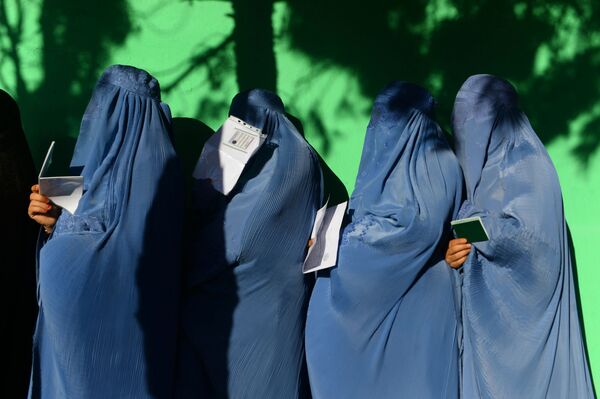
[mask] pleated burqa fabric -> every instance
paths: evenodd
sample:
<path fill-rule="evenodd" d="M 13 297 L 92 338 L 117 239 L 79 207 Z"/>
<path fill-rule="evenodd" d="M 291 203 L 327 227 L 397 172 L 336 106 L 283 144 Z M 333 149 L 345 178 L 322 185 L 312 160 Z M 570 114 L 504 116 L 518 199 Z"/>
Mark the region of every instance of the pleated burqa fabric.
<path fill-rule="evenodd" d="M 27 212 L 30 188 L 36 181 L 35 168 L 21 123 L 20 113 L 17 104 L 7 93 L 0 89 L 0 200 L 3 210 L 2 223 L 4 233 L 0 242 L 0 295 L 1 299 L 0 336 L 2 358 L 6 367 L 0 378 L 0 397 L 13 398 L 21 398 L 26 396 L 30 373 L 32 339 L 37 309 L 35 289 L 35 245 L 39 226 L 29 218 Z"/>
<path fill-rule="evenodd" d="M 226 197 L 216 192 L 205 179 L 196 181 L 194 204 L 198 219 L 196 231 L 189 247 L 189 268 L 186 282 L 188 289 L 183 310 L 183 340 L 178 384 L 179 396 L 186 398 L 236 398 L 291 399 L 305 397 L 308 391 L 305 375 L 304 346 L 304 330 L 307 304 L 311 281 L 302 274 L 302 266 L 316 211 L 322 204 L 322 174 L 316 154 L 284 114 L 284 105 L 275 94 L 260 89 L 239 93 L 233 100 L 229 113 L 264 132 L 267 140 L 250 161 L 233 190 Z"/>
<path fill-rule="evenodd" d="M 462 177 L 459 165 L 441 130 L 433 119 L 434 100 L 428 92 L 419 86 L 403 82 L 395 82 L 386 87 L 376 98 L 366 136 L 358 175 L 349 206 L 349 222 L 343 230 L 337 266 L 329 271 L 320 272 L 309 303 L 306 337 L 307 362 L 312 394 L 314 399 L 415 398 L 450 398 L 458 396 L 458 313 L 454 303 L 454 272 L 443 262 L 443 253 L 449 237 L 449 222 L 459 209 L 462 192 Z"/>
<path fill-rule="evenodd" d="M 551 159 L 530 125 L 528 119 L 518 108 L 516 91 L 508 82 L 488 75 L 476 75 L 467 80 L 458 93 L 453 114 L 453 124 L 457 155 L 465 176 L 467 197 L 460 211 L 460 217 L 481 216 L 490 237 L 489 241 L 475 244 L 463 268 L 462 300 L 464 333 L 463 374 L 464 398 L 594 398 L 579 322 L 572 267 L 559 180 Z"/>
<path fill-rule="evenodd" d="M 180 247 L 183 199 L 180 168 L 170 138 L 171 117 L 167 106 L 161 102 L 158 82 L 146 72 L 132 67 L 116 65 L 108 68 L 99 79 L 83 119 L 71 166 L 82 167 L 86 190 L 74 215 L 63 210 L 53 233 L 39 253 L 39 301 L 40 309 L 34 341 L 34 361 L 30 398 L 172 398 L 178 318 L 180 274 Z"/>

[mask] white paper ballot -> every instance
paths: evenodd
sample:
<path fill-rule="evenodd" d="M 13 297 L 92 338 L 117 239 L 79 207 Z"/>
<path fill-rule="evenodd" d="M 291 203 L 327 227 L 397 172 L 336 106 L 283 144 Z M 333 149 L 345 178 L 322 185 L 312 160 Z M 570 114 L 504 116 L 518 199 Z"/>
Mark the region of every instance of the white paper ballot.
<path fill-rule="evenodd" d="M 83 176 L 46 176 L 49 167 L 52 162 L 52 158 L 55 142 L 53 141 L 50 146 L 43 163 L 38 178 L 40 193 L 46 196 L 55 204 L 65 209 L 73 215 L 83 194 Z"/>
<path fill-rule="evenodd" d="M 303 267 L 303 273 L 309 273 L 335 266 L 337 262 L 339 239 L 341 228 L 347 205 L 347 201 L 338 205 L 327 208 L 328 203 L 317 212 L 311 236 L 312 244 L 309 248 Z"/>
<path fill-rule="evenodd" d="M 197 179 L 210 179 L 214 188 L 220 192 L 226 195 L 233 189 L 248 162 L 264 142 L 266 137 L 261 130 L 248 124 L 236 117 L 230 116 L 223 125 L 205 144 L 192 176 Z"/>

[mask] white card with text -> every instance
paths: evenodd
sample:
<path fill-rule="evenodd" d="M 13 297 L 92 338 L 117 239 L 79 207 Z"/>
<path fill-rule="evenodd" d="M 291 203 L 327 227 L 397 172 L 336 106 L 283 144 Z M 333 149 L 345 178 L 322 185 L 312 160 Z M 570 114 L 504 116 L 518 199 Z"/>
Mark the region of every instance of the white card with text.
<path fill-rule="evenodd" d="M 206 142 L 196 165 L 193 175 L 194 179 L 209 179 L 216 190 L 226 195 L 233 189 L 240 177 L 247 163 L 263 144 L 266 138 L 262 131 L 231 115 L 219 130 Z"/>

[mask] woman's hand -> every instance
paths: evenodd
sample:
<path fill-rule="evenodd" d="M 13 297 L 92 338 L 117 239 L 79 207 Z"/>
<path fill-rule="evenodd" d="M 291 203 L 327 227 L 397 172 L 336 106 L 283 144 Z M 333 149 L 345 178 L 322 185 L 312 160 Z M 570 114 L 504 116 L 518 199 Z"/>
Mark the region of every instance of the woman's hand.
<path fill-rule="evenodd" d="M 449 266 L 456 269 L 462 266 L 471 250 L 471 244 L 469 244 L 465 238 L 458 238 L 449 241 L 449 245 L 445 257 L 445 259 Z"/>
<path fill-rule="evenodd" d="M 58 206 L 51 204 L 47 197 L 39 193 L 39 185 L 36 184 L 31 187 L 30 202 L 28 212 L 29 217 L 39 224 L 43 226 L 44 230 L 47 234 L 51 233 L 58 217 L 60 214 L 60 209 Z"/>

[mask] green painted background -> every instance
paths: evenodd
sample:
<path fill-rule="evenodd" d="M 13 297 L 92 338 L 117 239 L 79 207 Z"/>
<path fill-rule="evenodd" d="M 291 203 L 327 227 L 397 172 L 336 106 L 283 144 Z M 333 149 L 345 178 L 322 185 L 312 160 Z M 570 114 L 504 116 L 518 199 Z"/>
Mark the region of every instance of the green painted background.
<path fill-rule="evenodd" d="M 567 218 L 574 239 L 582 310 L 594 379 L 600 379 L 600 272 L 597 267 L 600 226 L 600 41 L 600 2 L 593 0 L 565 1 L 420 0 L 406 1 L 374 0 L 290 0 L 286 1 L 236 0 L 227 1 L 125 0 L 84 1 L 78 0 L 0 0 L 0 86 L 18 98 L 30 144 L 37 163 L 52 139 L 57 139 L 66 154 L 75 140 L 80 119 L 95 81 L 104 68 L 113 63 L 131 64 L 149 71 L 161 81 L 164 101 L 170 104 L 175 117 L 184 118 L 177 123 L 188 128 L 189 143 L 194 143 L 194 130 L 203 128 L 194 118 L 216 129 L 226 116 L 231 97 L 241 88 L 262 87 L 278 91 L 289 111 L 303 122 L 307 137 L 351 191 L 358 165 L 364 135 L 373 98 L 386 83 L 400 78 L 427 86 L 439 100 L 438 119 L 447 128 L 455 94 L 464 80 L 473 73 L 493 73 L 509 79 L 519 89 L 522 106 L 551 154 L 560 175 Z M 200 149 L 190 145 L 189 152 L 197 155 Z"/>

